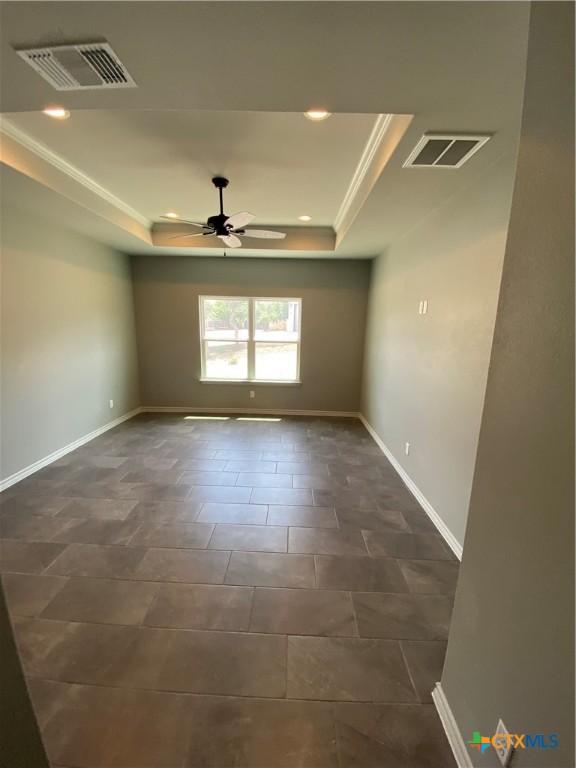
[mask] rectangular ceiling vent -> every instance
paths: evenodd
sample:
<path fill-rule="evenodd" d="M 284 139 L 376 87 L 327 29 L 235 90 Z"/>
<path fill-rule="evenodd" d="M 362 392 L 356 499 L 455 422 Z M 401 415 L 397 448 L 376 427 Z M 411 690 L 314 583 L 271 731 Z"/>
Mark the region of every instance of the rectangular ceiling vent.
<path fill-rule="evenodd" d="M 88 89 L 110 89 L 136 87 L 136 84 L 109 44 L 104 42 L 16 50 L 17 54 L 58 91 L 68 91 Z"/>
<path fill-rule="evenodd" d="M 403 165 L 403 167 L 424 168 L 459 168 L 489 140 L 490 135 L 462 135 L 424 134 Z"/>

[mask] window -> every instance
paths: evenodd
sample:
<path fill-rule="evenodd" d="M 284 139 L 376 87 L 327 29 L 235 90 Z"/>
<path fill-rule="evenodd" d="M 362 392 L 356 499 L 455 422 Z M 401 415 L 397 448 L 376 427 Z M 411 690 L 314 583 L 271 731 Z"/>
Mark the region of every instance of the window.
<path fill-rule="evenodd" d="M 200 297 L 200 325 L 203 380 L 226 381 L 298 382 L 299 378 L 301 311 L 301 299 L 219 297 Z"/>

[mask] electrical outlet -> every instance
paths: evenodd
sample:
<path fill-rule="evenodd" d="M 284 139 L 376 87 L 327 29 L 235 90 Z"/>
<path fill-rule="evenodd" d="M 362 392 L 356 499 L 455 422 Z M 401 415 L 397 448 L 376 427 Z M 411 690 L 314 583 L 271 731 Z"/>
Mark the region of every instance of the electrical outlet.
<path fill-rule="evenodd" d="M 501 719 L 499 719 L 496 729 L 495 736 L 493 744 L 499 760 L 503 768 L 509 765 L 513 750 L 512 739 L 507 728 Z"/>
<path fill-rule="evenodd" d="M 409 455 L 410 451 L 410 442 L 406 442 L 405 445 L 405 455 Z"/>
<path fill-rule="evenodd" d="M 114 402 L 111 398 L 109 401 L 109 405 L 110 409 L 113 409 L 114 405 Z"/>
<path fill-rule="evenodd" d="M 255 398 L 255 391 L 251 390 L 249 393 L 250 400 Z"/>

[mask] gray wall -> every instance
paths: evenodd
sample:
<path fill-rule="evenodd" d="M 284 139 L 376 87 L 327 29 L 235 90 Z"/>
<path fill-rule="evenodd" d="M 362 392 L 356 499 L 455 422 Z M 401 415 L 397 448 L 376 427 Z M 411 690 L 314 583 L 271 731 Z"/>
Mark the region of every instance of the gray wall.
<path fill-rule="evenodd" d="M 461 545 L 463 541 L 491 346 L 514 175 L 515 154 L 508 154 L 478 173 L 472 185 L 446 203 L 390 247 L 374 264 L 368 316 L 362 412 L 386 445 L 437 512 Z M 428 299 L 428 314 L 418 315 L 419 301 Z M 404 455 L 405 442 L 411 443 L 409 456 Z"/>
<path fill-rule="evenodd" d="M 134 289 L 140 368 L 142 404 L 147 406 L 221 407 L 266 409 L 359 411 L 365 317 L 371 263 L 366 261 L 272 260 L 238 258 L 134 257 L 133 262 Z M 303 312 L 300 386 L 217 384 L 200 383 L 200 354 L 198 316 L 198 295 L 282 296 L 303 298 Z M 249 400 L 249 389 L 256 391 L 255 399 Z"/>
<path fill-rule="evenodd" d="M 548 2 L 533 4 L 524 110 L 518 168 L 472 496 L 461 571 L 442 684 L 463 736 L 468 739 L 473 729 L 492 734 L 500 716 L 512 732 L 560 733 L 560 750 L 517 750 L 513 766 L 574 767 L 574 214 L 574 5 Z M 492 749 L 474 761 L 478 765 L 499 765 Z"/>
<path fill-rule="evenodd" d="M 10 176 L 3 178 L 2 213 L 2 301 L 1 436 L 0 477 L 4 479 L 138 406 L 138 382 L 130 265 L 129 258 L 104 246 L 52 223 L 12 194 Z M 114 399 L 114 409 L 109 408 L 109 399 Z"/>

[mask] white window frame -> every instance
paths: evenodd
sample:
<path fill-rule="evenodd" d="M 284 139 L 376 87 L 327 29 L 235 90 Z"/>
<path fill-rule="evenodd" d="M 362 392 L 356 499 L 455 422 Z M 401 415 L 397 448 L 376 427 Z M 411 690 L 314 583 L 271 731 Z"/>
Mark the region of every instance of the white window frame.
<path fill-rule="evenodd" d="M 300 384 L 300 362 L 302 339 L 302 299 L 282 296 L 271 297 L 267 296 L 228 296 L 200 295 L 198 304 L 201 358 L 201 382 L 208 383 L 217 383 L 236 384 L 240 383 L 284 385 L 288 386 Z M 262 342 L 255 339 L 255 301 L 281 301 L 294 302 L 299 305 L 299 335 L 297 340 L 292 342 L 273 341 L 269 343 L 291 343 L 296 345 L 297 352 L 296 371 L 296 378 L 288 380 L 284 379 L 274 379 L 268 380 L 255 378 L 255 354 L 256 344 Z M 208 378 L 206 371 L 206 343 L 215 339 L 205 339 L 205 333 L 203 304 L 204 300 L 239 301 L 248 301 L 248 339 L 230 339 L 230 341 L 247 344 L 247 360 L 248 378 L 227 379 Z"/>

